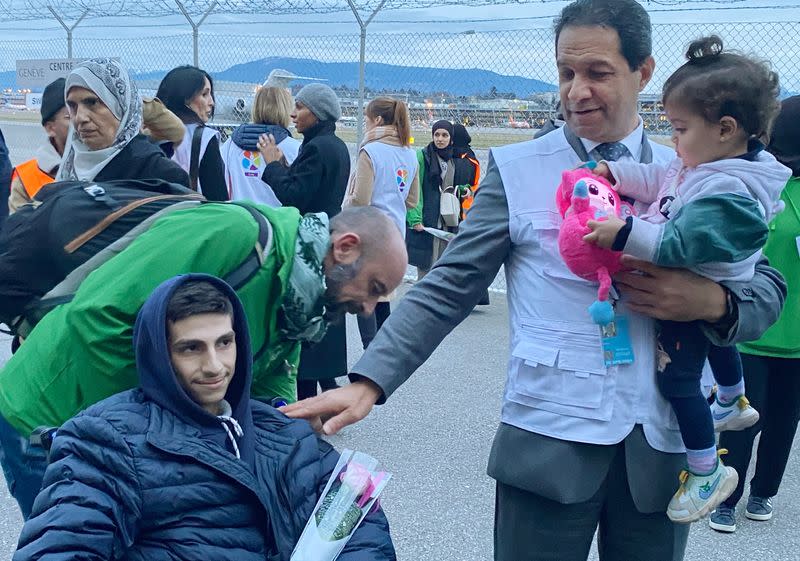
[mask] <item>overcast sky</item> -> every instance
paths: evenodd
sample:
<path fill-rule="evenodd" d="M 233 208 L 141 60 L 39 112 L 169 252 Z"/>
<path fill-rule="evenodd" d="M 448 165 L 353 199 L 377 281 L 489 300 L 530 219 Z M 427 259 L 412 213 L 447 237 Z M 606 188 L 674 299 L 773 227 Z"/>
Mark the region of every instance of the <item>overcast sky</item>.
<path fill-rule="evenodd" d="M 378 14 L 368 32 L 367 62 L 454 68 L 475 67 L 556 82 L 550 31 L 553 16 L 568 2 L 545 3 L 384 11 Z M 687 42 L 701 34 L 717 31 L 729 46 L 771 59 L 788 90 L 800 91 L 800 0 L 721 0 L 665 6 L 663 1 L 643 2 L 655 23 L 654 48 L 658 66 L 654 89 L 681 63 Z M 211 14 L 203 27 L 200 45 L 200 65 L 215 73 L 236 64 L 270 56 L 283 56 L 349 63 L 358 60 L 358 30 L 351 13 L 273 16 Z M 135 71 L 160 70 L 191 61 L 190 29 L 181 15 L 157 18 L 124 18 L 86 19 L 75 31 L 76 56 L 118 56 Z M 53 19 L 15 24 L 0 22 L 0 70 L 12 69 L 16 58 L 41 58 L 65 56 L 64 32 Z M 731 22 L 778 22 L 778 26 L 762 25 L 735 26 Z M 0 5 L 20 1 L 48 3 L 41 0 L 0 0 Z M 386 37 L 393 33 L 416 33 L 398 38 Z M 657 24 L 678 24 L 666 28 Z M 461 35 L 440 36 L 442 32 Z M 207 33 L 225 38 L 208 37 Z"/>
<path fill-rule="evenodd" d="M 383 32 L 414 31 L 420 32 L 446 29 L 450 31 L 476 30 L 482 31 L 550 26 L 553 16 L 569 2 L 549 2 L 542 3 L 464 7 L 447 7 L 409 10 L 385 10 L 378 14 L 373 23 L 375 29 Z M 712 0 L 697 2 L 683 2 L 679 0 L 641 1 L 651 13 L 653 23 L 703 22 L 800 21 L 800 0 Z M 220 33 L 236 32 L 247 33 L 263 30 L 274 34 L 295 35 L 351 32 L 356 26 L 351 12 L 345 11 L 334 14 L 288 14 L 284 16 L 267 15 L 211 14 L 206 21 L 205 31 Z M 138 36 L 144 33 L 173 33 L 185 31 L 189 28 L 182 15 L 170 17 L 86 19 L 75 35 L 103 37 L 108 35 L 108 28 L 118 24 L 133 25 L 137 28 L 115 30 L 114 36 Z M 22 28 L 0 21 L 3 39 L 25 38 L 31 29 L 63 34 L 56 21 L 50 20 L 27 22 Z M 53 0 L 0 0 L 0 5 L 49 4 L 54 4 Z M 479 21 L 463 22 L 459 20 L 482 20 L 495 19 L 506 21 Z M 433 23 L 405 23 L 429 20 Z M 302 22 L 330 22 L 324 24 Z"/>

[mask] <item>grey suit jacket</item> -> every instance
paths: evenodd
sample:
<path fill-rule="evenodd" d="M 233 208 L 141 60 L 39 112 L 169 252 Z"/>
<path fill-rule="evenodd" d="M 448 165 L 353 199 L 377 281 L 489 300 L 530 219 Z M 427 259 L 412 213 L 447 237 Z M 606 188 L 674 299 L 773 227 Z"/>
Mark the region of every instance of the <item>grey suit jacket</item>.
<path fill-rule="evenodd" d="M 490 154 L 488 169 L 468 217 L 456 237 L 429 273 L 401 301 L 351 372 L 374 381 L 383 391 L 381 402 L 391 395 L 432 353 L 444 338 L 471 312 L 513 248 L 509 232 L 509 215 L 505 191 L 499 171 Z M 684 462 L 684 454 L 666 454 L 650 448 L 639 426 L 619 445 L 591 445 L 555 439 L 501 424 L 494 441 L 488 471 L 489 475 L 497 480 L 567 504 L 588 500 L 597 490 L 604 479 L 617 446 L 624 445 L 631 491 L 638 509 L 643 512 L 663 512 L 677 486 L 677 475 Z M 786 293 L 786 286 L 780 274 L 763 260 L 756 267 L 756 274 L 750 282 L 725 284 L 733 293 L 739 320 L 724 334 L 708 325 L 707 333 L 712 342 L 719 345 L 757 339 L 779 316 Z"/>

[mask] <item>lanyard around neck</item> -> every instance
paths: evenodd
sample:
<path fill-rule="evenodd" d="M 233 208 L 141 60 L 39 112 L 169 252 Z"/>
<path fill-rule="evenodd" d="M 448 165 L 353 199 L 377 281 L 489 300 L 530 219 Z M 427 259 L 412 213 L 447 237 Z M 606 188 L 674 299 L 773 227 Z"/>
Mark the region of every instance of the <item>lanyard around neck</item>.
<path fill-rule="evenodd" d="M 583 143 L 580 139 L 570 128 L 566 123 L 563 128 L 566 139 L 581 161 L 584 162 L 594 159 L 589 156 Z M 639 161 L 646 164 L 652 163 L 653 159 L 652 149 L 646 135 L 643 129 L 642 136 L 642 140 L 641 153 Z"/>

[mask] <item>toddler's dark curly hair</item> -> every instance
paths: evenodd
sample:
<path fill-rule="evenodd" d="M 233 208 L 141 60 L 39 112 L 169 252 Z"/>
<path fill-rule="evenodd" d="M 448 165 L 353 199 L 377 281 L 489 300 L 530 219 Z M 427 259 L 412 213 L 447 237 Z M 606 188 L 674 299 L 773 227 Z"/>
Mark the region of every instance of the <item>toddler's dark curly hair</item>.
<path fill-rule="evenodd" d="M 726 116 L 731 116 L 748 135 L 767 142 L 772 125 L 780 109 L 779 94 L 779 78 L 767 62 L 735 52 L 723 50 L 723 42 L 718 36 L 714 35 L 691 42 L 686 54 L 687 62 L 671 75 L 663 85 L 663 104 L 675 104 L 701 115 L 710 122 L 715 123 Z"/>

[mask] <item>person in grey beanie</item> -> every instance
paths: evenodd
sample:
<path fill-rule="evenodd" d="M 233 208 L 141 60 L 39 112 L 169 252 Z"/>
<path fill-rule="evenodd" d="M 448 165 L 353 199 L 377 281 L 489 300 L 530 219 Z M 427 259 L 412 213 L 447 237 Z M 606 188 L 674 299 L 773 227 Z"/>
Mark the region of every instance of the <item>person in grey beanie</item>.
<path fill-rule="evenodd" d="M 326 85 L 317 83 L 312 83 L 302 88 L 295 97 L 296 102 L 301 104 L 306 107 L 321 121 L 338 121 L 341 117 L 341 109 L 339 101 L 333 89 Z"/>
<path fill-rule="evenodd" d="M 304 136 L 297 158 L 288 166 L 272 135 L 262 135 L 257 145 L 266 165 L 262 174 L 262 180 L 271 187 L 282 205 L 297 207 L 301 214 L 324 212 L 331 218 L 340 212 L 350 173 L 350 155 L 345 143 L 335 135 L 336 122 L 341 116 L 341 108 L 336 94 L 329 86 L 315 83 L 304 86 L 295 97 L 295 105 L 291 118 L 298 133 Z M 347 375 L 346 329 L 342 322 L 330 326 L 324 339 L 314 346 L 302 349 L 297 382 L 299 400 L 316 395 L 318 382 L 323 390 L 337 387 L 334 378 Z"/>

